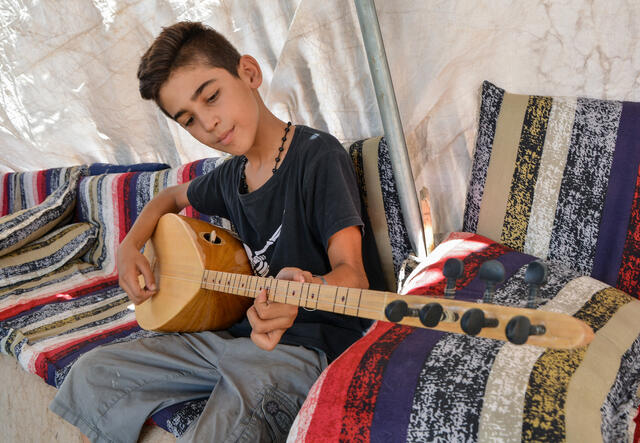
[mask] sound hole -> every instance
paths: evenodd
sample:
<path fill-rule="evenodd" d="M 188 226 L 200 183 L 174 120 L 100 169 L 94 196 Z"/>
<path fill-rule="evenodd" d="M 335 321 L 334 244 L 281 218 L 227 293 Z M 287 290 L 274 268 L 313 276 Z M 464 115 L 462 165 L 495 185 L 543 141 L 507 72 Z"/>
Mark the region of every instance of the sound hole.
<path fill-rule="evenodd" d="M 207 242 L 214 244 L 221 244 L 222 242 L 220 238 L 220 237 L 215 236 L 217 237 L 212 241 L 211 240 L 211 234 L 209 233 L 205 233 L 204 232 L 203 237 Z"/>

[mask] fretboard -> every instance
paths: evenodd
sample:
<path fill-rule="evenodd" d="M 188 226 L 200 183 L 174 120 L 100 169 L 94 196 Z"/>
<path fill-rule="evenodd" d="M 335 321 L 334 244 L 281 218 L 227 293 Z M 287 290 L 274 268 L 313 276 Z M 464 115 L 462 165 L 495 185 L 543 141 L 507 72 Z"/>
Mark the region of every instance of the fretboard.
<path fill-rule="evenodd" d="M 377 320 L 384 319 L 384 308 L 387 303 L 387 293 L 383 292 L 310 283 L 305 283 L 248 275 L 206 270 L 203 275 L 202 288 L 246 297 L 255 298 L 263 289 L 267 289 L 267 296 L 269 301 L 299 306 L 311 310 L 318 310 Z"/>

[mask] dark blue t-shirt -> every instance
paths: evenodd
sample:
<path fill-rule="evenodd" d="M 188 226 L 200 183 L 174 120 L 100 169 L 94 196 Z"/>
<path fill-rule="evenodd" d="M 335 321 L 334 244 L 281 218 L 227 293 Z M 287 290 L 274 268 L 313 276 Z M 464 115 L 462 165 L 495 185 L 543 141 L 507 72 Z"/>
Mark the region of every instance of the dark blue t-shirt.
<path fill-rule="evenodd" d="M 231 220 L 244 244 L 256 276 L 275 276 L 283 267 L 297 267 L 315 274 L 322 275 L 332 271 L 327 252 L 328 240 L 333 234 L 349 226 L 363 226 L 360 200 L 354 170 L 348 153 L 332 135 L 303 126 L 296 126 L 288 152 L 276 173 L 258 189 L 245 195 L 240 193 L 241 174 L 244 163 L 240 157 L 234 157 L 207 174 L 194 179 L 189 185 L 187 196 L 193 207 L 202 213 L 221 216 Z M 322 311 L 307 311 L 300 308 L 294 325 L 285 332 L 280 343 L 301 345 L 323 350 L 331 361 L 363 335 L 364 330 L 370 325 L 370 321 Z M 228 331 L 236 336 L 250 336 L 251 328 L 246 318 L 232 327 Z"/>

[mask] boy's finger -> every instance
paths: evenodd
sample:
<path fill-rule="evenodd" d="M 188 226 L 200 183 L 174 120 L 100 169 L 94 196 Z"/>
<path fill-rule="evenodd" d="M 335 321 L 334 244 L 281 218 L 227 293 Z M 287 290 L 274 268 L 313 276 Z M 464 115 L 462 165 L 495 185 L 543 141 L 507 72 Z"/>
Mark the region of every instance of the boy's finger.
<path fill-rule="evenodd" d="M 137 267 L 139 271 L 140 271 L 144 278 L 145 287 L 150 291 L 155 291 L 156 289 L 155 277 L 147 260 L 143 259 L 137 263 Z"/>

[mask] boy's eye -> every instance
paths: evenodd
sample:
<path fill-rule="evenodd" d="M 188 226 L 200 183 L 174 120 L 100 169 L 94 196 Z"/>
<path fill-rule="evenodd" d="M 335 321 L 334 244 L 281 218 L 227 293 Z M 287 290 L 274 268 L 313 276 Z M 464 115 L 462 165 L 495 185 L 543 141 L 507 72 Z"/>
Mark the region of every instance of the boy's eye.
<path fill-rule="evenodd" d="M 207 102 L 211 103 L 215 101 L 217 98 L 219 94 L 219 90 L 217 90 L 214 94 L 207 99 Z"/>
<path fill-rule="evenodd" d="M 189 117 L 184 123 L 184 127 L 187 127 L 192 124 L 193 120 L 193 117 Z"/>

